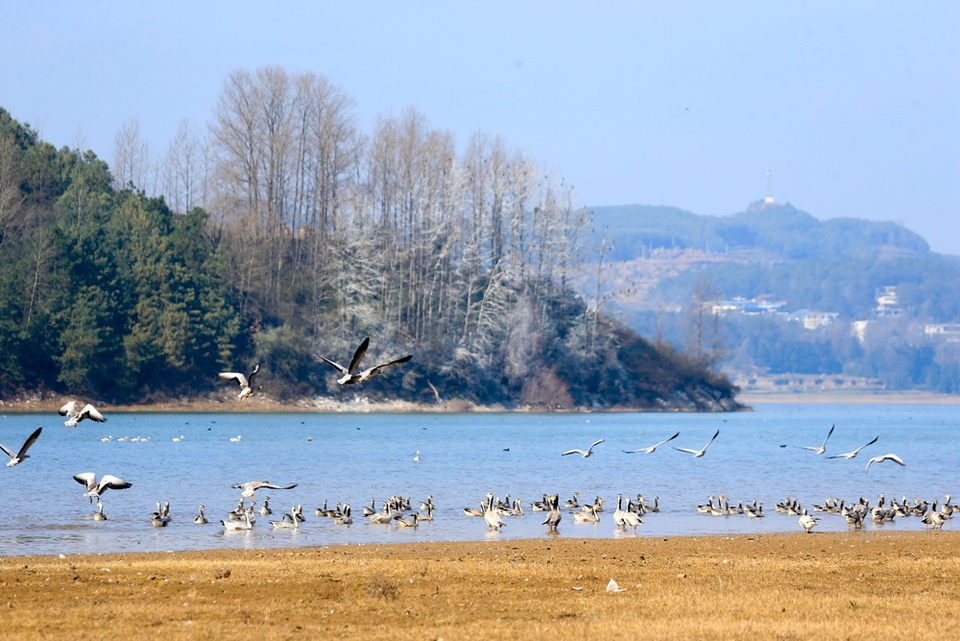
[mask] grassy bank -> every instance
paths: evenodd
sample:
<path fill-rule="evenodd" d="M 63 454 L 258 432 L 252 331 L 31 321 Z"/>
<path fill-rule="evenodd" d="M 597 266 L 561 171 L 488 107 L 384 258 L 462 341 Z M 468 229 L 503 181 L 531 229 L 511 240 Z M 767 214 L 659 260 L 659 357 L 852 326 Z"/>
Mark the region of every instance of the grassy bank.
<path fill-rule="evenodd" d="M 652 539 L 496 541 L 153 554 L 109 554 L 79 557 L 13 557 L 0 560 L 0 594 L 5 638 L 226 638 L 237 635 L 251 638 L 530 639 L 688 639 L 773 638 L 874 639 L 879 632 L 884 638 L 941 639 L 953 624 L 950 616 L 960 603 L 960 537 L 949 532 L 876 533 L 872 532 Z M 606 590 L 612 577 L 624 592 Z"/>

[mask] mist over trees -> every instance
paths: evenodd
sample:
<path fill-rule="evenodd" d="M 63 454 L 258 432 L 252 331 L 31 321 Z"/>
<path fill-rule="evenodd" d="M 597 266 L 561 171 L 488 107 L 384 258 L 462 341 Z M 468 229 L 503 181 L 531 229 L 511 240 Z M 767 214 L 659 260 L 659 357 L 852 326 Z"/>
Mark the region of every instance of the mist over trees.
<path fill-rule="evenodd" d="M 322 76 L 270 67 L 236 71 L 225 79 L 207 129 L 183 121 L 164 153 L 153 156 L 134 120 L 119 126 L 112 170 L 91 152 L 54 148 L 0 109 L 0 392 L 84 393 L 115 402 L 204 394 L 216 389 L 216 372 L 263 363 L 260 380 L 272 396 L 286 400 L 320 393 L 349 398 L 358 392 L 338 389 L 332 369 L 315 359 L 314 351 L 345 362 L 364 335 L 373 337 L 369 359 L 415 353 L 415 360 L 364 386 L 363 395 L 426 401 L 454 399 L 550 408 L 580 406 L 733 408 L 731 385 L 700 359 L 653 346 L 605 317 L 591 313 L 572 285 L 582 264 L 587 217 L 569 186 L 499 138 L 477 131 L 460 150 L 451 133 L 433 128 L 417 109 L 379 118 L 371 132 L 359 131 L 352 99 Z"/>

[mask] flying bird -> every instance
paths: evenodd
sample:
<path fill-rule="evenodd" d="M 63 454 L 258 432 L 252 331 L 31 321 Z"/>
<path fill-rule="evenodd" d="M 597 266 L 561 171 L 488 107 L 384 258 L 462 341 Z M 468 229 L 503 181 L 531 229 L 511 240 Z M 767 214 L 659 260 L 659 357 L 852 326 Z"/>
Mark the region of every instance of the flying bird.
<path fill-rule="evenodd" d="M 248 377 L 241 373 L 233 372 L 224 372 L 218 373 L 219 378 L 237 383 L 241 389 L 238 395 L 239 400 L 244 400 L 250 397 L 255 390 L 252 388 L 253 380 L 256 375 L 259 371 L 260 367 L 258 362 Z M 256 390 L 263 389 L 260 385 Z"/>
<path fill-rule="evenodd" d="M 635 453 L 645 453 L 649 454 L 655 452 L 658 447 L 677 438 L 679 435 L 678 431 L 677 433 L 667 439 L 648 447 L 629 451 L 625 450 L 623 452 L 628 454 Z"/>
<path fill-rule="evenodd" d="M 580 454 L 582 457 L 587 458 L 591 456 L 595 446 L 603 442 L 606 439 L 599 439 L 592 444 L 587 451 L 575 449 L 568 450 L 562 453 L 562 456 L 573 454 Z"/>
<path fill-rule="evenodd" d="M 829 431 L 821 446 L 817 447 L 813 446 L 795 446 L 799 448 L 812 451 L 819 455 L 825 454 L 826 443 L 834 431 L 835 425 L 833 425 Z"/>
<path fill-rule="evenodd" d="M 316 356 L 339 371 L 343 376 L 336 381 L 342 386 L 355 384 L 364 382 L 375 376 L 380 375 L 385 368 L 408 362 L 413 358 L 411 354 L 398 359 L 359 371 L 357 371 L 369 345 L 369 336 L 357 348 L 350 363 L 349 367 L 345 367 L 317 353 Z"/>
<path fill-rule="evenodd" d="M 707 449 L 717 437 L 719 434 L 719 428 L 717 431 L 706 445 L 702 449 L 698 450 L 691 449 L 687 448 L 680 448 L 674 447 L 673 449 L 683 452 L 693 454 L 696 458 L 700 458 L 704 456 Z"/>
<path fill-rule="evenodd" d="M 868 443 L 850 452 L 830 456 L 829 459 L 844 458 L 849 460 L 855 458 L 860 451 L 866 447 L 873 444 L 878 440 L 879 435 L 872 440 Z"/>
<path fill-rule="evenodd" d="M 87 492 L 83 495 L 89 497 L 91 504 L 95 496 L 100 503 L 100 496 L 108 489 L 126 489 L 132 486 L 132 484 L 112 475 L 105 475 L 97 482 L 95 473 L 91 472 L 86 472 L 73 476 L 74 480 L 86 486 Z"/>
<path fill-rule="evenodd" d="M 20 449 L 18 453 L 15 454 L 0 443 L 0 449 L 10 457 L 10 461 L 5 465 L 11 467 L 15 466 L 22 462 L 26 459 L 30 457 L 27 453 L 27 450 L 32 446 L 39 436 L 42 430 L 42 427 L 38 427 L 26 440 Z"/>
<path fill-rule="evenodd" d="M 870 466 L 874 463 L 880 463 L 887 460 L 893 461 L 901 466 L 907 465 L 896 455 L 892 453 L 887 454 L 878 456 L 869 459 L 865 469 L 865 473 L 868 472 Z"/>
<path fill-rule="evenodd" d="M 275 489 L 286 490 L 295 488 L 298 484 L 294 484 L 287 486 L 281 486 L 272 484 L 268 481 L 251 481 L 240 484 L 235 484 L 231 487 L 235 489 L 243 489 L 241 496 L 243 498 L 253 498 L 256 490 L 261 489 Z"/>
<path fill-rule="evenodd" d="M 63 424 L 67 427 L 71 427 L 75 428 L 79 422 L 88 419 L 101 423 L 106 421 L 102 414 L 91 404 L 86 404 L 83 408 L 78 410 L 78 405 L 76 401 L 70 401 L 58 410 L 61 416 L 67 416 L 68 420 Z"/>

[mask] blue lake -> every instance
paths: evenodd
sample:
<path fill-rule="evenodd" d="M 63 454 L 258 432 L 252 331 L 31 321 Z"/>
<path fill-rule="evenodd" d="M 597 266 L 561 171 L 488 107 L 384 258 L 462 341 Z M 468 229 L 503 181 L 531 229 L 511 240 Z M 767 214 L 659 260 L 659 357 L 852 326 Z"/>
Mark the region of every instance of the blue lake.
<path fill-rule="evenodd" d="M 775 513 L 774 504 L 795 496 L 807 508 L 832 496 L 853 502 L 864 496 L 874 504 L 882 491 L 889 497 L 943 501 L 944 494 L 957 494 L 960 407 L 945 405 L 760 405 L 752 412 L 733 414 L 639 413 L 530 414 L 524 413 L 419 414 L 196 414 L 107 413 L 108 423 L 82 422 L 77 429 L 67 429 L 58 415 L 13 414 L 0 417 L 0 443 L 15 451 L 38 425 L 45 429 L 24 464 L 0 470 L 0 555 L 53 554 L 327 545 L 332 544 L 533 538 L 546 536 L 543 513 L 530 512 L 529 502 L 557 492 L 563 501 L 578 491 L 581 504 L 602 496 L 607 502 L 599 525 L 576 524 L 566 511 L 558 532 L 561 537 L 613 538 L 631 535 L 616 531 L 611 518 L 617 495 L 659 497 L 661 512 L 647 515 L 636 536 L 651 536 L 800 531 L 796 517 Z M 224 532 L 219 523 L 235 507 L 241 493 L 230 485 L 253 480 L 298 485 L 294 490 L 257 491 L 258 504 L 269 494 L 274 516 L 260 516 L 252 532 Z M 412 498 L 414 509 L 430 494 L 436 507 L 435 520 L 414 529 L 365 522 L 360 508 L 396 495 Z M 483 519 L 464 517 L 463 507 L 477 506 L 487 493 L 524 499 L 525 516 L 505 518 L 506 528 L 489 534 Z M 104 492 L 105 523 L 93 520 L 95 510 L 71 476 L 87 471 L 118 476 L 134 484 L 130 489 Z M 698 515 L 695 506 L 718 494 L 726 494 L 732 503 L 762 501 L 766 518 Z M 352 504 L 355 524 L 342 527 L 313 513 L 323 502 Z M 302 503 L 306 520 L 298 531 L 273 530 L 267 521 Z M 153 528 L 150 517 L 158 501 L 170 501 L 173 520 L 167 528 Z M 923 530 L 916 516 L 866 528 Z M 621 452 L 654 444 L 679 431 L 680 437 L 650 455 Z M 847 529 L 842 516 L 825 513 L 816 531 Z M 906 468 L 886 461 L 863 471 L 870 457 L 890 452 L 903 458 Z M 700 459 L 670 447 L 701 448 L 719 428 L 721 434 Z M 832 425 L 837 425 L 824 457 L 795 447 L 820 445 Z M 599 437 L 604 439 L 590 458 L 560 455 L 569 448 L 585 449 Z M 862 446 L 876 436 L 880 439 L 852 460 L 826 458 Z M 211 524 L 199 527 L 192 522 L 202 502 Z M 150 439 L 120 442 L 119 437 Z"/>

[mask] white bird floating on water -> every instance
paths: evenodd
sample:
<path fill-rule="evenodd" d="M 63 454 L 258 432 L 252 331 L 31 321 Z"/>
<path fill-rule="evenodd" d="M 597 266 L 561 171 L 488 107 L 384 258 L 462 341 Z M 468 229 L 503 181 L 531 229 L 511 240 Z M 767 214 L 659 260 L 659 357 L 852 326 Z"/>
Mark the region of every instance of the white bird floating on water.
<path fill-rule="evenodd" d="M 878 456 L 869 459 L 865 469 L 865 473 L 867 473 L 871 465 L 875 463 L 880 463 L 889 460 L 894 462 L 902 466 L 907 465 L 898 456 L 892 453 L 887 454 Z"/>
<path fill-rule="evenodd" d="M 83 408 L 78 410 L 78 405 L 76 401 L 70 401 L 59 409 L 60 416 L 67 416 L 68 420 L 63 424 L 67 427 L 71 427 L 75 428 L 79 422 L 88 419 L 101 423 L 106 421 L 102 414 L 91 404 L 86 404 Z"/>
<path fill-rule="evenodd" d="M 398 359 L 371 367 L 361 371 L 357 371 L 369 345 L 369 336 L 356 349 L 349 367 L 345 367 L 317 353 L 316 356 L 339 371 L 342 376 L 337 381 L 341 386 L 362 383 L 377 375 L 381 375 L 383 369 L 405 363 L 413 359 L 411 354 Z"/>
<path fill-rule="evenodd" d="M 698 450 L 691 449 L 687 448 L 680 448 L 674 447 L 675 450 L 692 454 L 697 458 L 702 458 L 705 454 L 707 449 L 718 436 L 720 431 L 719 428 L 710 440 L 702 449 Z"/>
<path fill-rule="evenodd" d="M 86 486 L 87 491 L 83 494 L 89 497 L 91 503 L 95 496 L 100 503 L 100 495 L 108 489 L 126 489 L 132 486 L 132 484 L 112 475 L 105 475 L 97 482 L 95 473 L 91 472 L 86 472 L 73 476 L 74 480 Z"/>
<path fill-rule="evenodd" d="M 623 450 L 624 453 L 632 454 L 633 453 L 645 453 L 650 454 L 656 451 L 658 447 L 677 438 L 680 433 L 678 432 L 667 439 L 648 447 L 634 450 Z"/>
<path fill-rule="evenodd" d="M 835 425 L 833 425 L 830 429 L 828 433 L 821 446 L 817 447 L 813 446 L 795 446 L 799 448 L 812 451 L 819 455 L 825 454 L 826 445 L 828 440 L 834 431 Z"/>
<path fill-rule="evenodd" d="M 233 372 L 224 372 L 218 373 L 219 378 L 226 380 L 233 381 L 237 383 L 241 389 L 238 395 L 238 399 L 242 401 L 250 397 L 255 390 L 252 387 L 253 380 L 260 368 L 260 364 L 258 363 L 248 377 L 241 373 Z M 256 388 L 258 390 L 262 389 L 262 385 Z"/>
<path fill-rule="evenodd" d="M 232 442 L 239 442 L 242 440 L 242 436 L 240 435 L 239 435 L 235 437 L 231 437 L 228 439 Z"/>
<path fill-rule="evenodd" d="M 860 451 L 866 447 L 873 444 L 877 442 L 879 435 L 872 440 L 866 444 L 850 452 L 830 456 L 829 459 L 844 458 L 849 460 L 855 458 Z"/>
<path fill-rule="evenodd" d="M 594 447 L 602 442 L 606 439 L 599 439 L 592 444 L 587 451 L 575 449 L 568 450 L 562 453 L 562 456 L 573 454 L 580 454 L 583 458 L 587 458 L 591 456 L 593 452 Z"/>
<path fill-rule="evenodd" d="M 0 445 L 0 449 L 10 457 L 10 461 L 6 463 L 6 466 L 11 467 L 15 466 L 22 462 L 26 459 L 31 457 L 27 454 L 27 450 L 36 442 L 42 430 L 42 427 L 38 427 L 26 440 L 20 449 L 16 454 L 2 445 Z"/>

